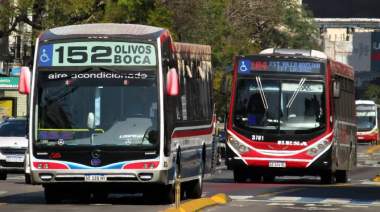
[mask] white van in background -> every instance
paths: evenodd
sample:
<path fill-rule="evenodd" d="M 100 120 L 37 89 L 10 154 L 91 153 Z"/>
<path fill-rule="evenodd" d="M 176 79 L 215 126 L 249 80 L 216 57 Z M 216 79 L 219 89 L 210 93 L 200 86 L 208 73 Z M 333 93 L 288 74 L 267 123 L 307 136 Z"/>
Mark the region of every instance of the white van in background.
<path fill-rule="evenodd" d="M 17 173 L 24 174 L 25 170 L 24 165 L 25 155 L 28 145 L 28 141 L 25 137 L 27 133 L 28 127 L 27 118 L 9 118 L 0 124 L 0 180 L 6 180 L 9 173 Z"/>

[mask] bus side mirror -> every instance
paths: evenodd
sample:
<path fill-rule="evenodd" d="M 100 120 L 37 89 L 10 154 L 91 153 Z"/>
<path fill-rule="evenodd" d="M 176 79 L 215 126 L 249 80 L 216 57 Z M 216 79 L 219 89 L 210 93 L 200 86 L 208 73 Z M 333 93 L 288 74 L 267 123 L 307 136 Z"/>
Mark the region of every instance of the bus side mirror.
<path fill-rule="evenodd" d="M 30 92 L 30 71 L 28 67 L 22 67 L 21 69 L 21 73 L 19 79 L 19 83 L 18 90 L 20 94 L 29 94 Z"/>
<path fill-rule="evenodd" d="M 223 77 L 221 80 L 220 89 L 219 93 L 222 95 L 226 95 L 228 93 L 228 89 L 229 81 L 230 79 L 226 77 Z"/>
<path fill-rule="evenodd" d="M 176 69 L 172 68 L 167 72 L 167 82 L 166 91 L 168 96 L 177 96 L 179 92 L 178 83 L 178 75 Z"/>
<path fill-rule="evenodd" d="M 340 83 L 336 81 L 334 81 L 333 84 L 333 97 L 336 98 L 340 98 Z"/>

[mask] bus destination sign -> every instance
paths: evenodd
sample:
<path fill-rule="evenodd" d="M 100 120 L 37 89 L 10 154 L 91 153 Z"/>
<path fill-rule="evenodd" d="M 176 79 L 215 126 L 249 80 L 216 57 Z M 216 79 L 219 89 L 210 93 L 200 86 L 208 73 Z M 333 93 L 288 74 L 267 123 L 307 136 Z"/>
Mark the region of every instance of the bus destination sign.
<path fill-rule="evenodd" d="M 257 71 L 281 72 L 290 73 L 309 73 L 320 74 L 321 72 L 321 63 L 311 62 L 289 61 L 278 61 L 252 60 L 240 60 L 238 66 L 238 73 L 249 73 Z"/>
<path fill-rule="evenodd" d="M 376 107 L 373 105 L 357 105 L 356 108 L 357 111 L 367 111 L 376 110 Z"/>
<path fill-rule="evenodd" d="M 38 65 L 50 67 L 59 66 L 89 66 L 93 65 L 100 66 L 156 66 L 156 58 L 155 47 L 151 44 L 120 42 L 70 42 L 66 43 L 47 44 L 41 46 L 39 53 Z"/>

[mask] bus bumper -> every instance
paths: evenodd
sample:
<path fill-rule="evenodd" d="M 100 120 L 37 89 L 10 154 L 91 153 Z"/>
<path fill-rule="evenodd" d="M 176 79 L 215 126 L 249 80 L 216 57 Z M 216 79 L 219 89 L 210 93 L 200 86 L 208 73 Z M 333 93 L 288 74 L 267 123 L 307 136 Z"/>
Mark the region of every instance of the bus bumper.
<path fill-rule="evenodd" d="M 377 140 L 378 134 L 376 133 L 377 134 L 369 135 L 357 135 L 357 140 L 358 142 L 363 141 L 370 141 Z"/>
<path fill-rule="evenodd" d="M 294 176 L 315 175 L 313 176 L 319 175 L 326 170 L 330 170 L 333 168 L 332 151 L 331 147 L 325 152 L 318 156 L 317 160 L 307 162 L 287 161 L 286 163 L 286 167 L 269 167 L 269 161 L 282 161 L 274 158 L 266 160 L 247 160 L 239 159 L 239 156 L 237 155 L 227 146 L 226 157 L 226 164 L 228 169 L 232 171 L 235 167 L 238 168 L 243 168 L 250 172 L 270 173 L 279 176 Z"/>
<path fill-rule="evenodd" d="M 91 186 L 97 185 L 119 184 L 123 183 L 126 184 L 152 184 L 152 183 L 164 185 L 168 183 L 168 170 L 153 170 L 149 169 L 143 170 L 102 170 L 97 170 L 35 170 L 31 170 L 32 184 L 35 185 L 58 184 L 81 184 Z M 103 175 L 107 178 L 103 181 L 85 181 L 85 175 Z"/>

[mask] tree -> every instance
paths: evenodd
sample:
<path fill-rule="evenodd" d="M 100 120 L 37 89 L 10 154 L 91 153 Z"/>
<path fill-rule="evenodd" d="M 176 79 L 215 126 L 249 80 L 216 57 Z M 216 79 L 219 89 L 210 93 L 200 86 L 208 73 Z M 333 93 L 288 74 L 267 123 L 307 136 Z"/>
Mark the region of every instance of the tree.
<path fill-rule="evenodd" d="M 235 0 L 230 2 L 225 15 L 234 32 L 243 33 L 238 37 L 242 36 L 250 42 L 256 43 L 261 49 L 270 48 L 305 48 L 320 49 L 318 42 L 319 33 L 312 18 L 312 13 L 308 11 L 294 0 L 258 0 L 254 1 L 250 0 Z"/>
<path fill-rule="evenodd" d="M 365 97 L 368 101 L 369 100 L 375 101 L 376 104 L 380 104 L 380 86 L 375 84 L 370 84 L 367 90 L 364 95 L 364 99 Z"/>
<path fill-rule="evenodd" d="M 227 112 L 227 105 L 230 104 L 230 96 L 232 89 L 232 79 L 230 82 L 228 93 L 227 95 L 223 95 L 219 94 L 221 80 L 226 73 L 225 71 L 215 70 L 213 72 L 213 81 L 214 99 L 215 107 L 217 115 L 217 118 L 222 118 L 222 120 L 217 120 L 221 122 L 222 122 L 226 112 Z M 231 79 L 232 76 L 233 75 L 225 75 Z"/>

